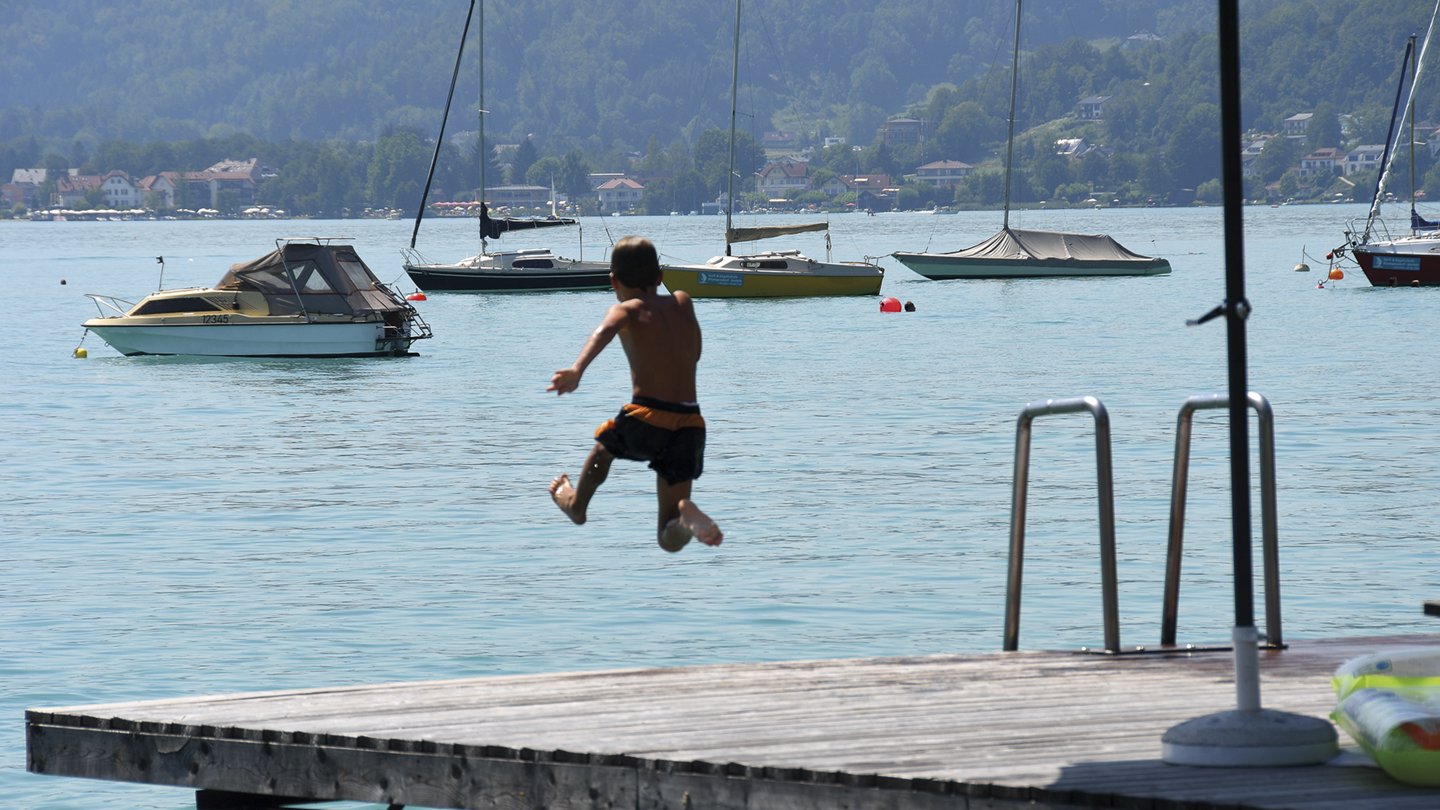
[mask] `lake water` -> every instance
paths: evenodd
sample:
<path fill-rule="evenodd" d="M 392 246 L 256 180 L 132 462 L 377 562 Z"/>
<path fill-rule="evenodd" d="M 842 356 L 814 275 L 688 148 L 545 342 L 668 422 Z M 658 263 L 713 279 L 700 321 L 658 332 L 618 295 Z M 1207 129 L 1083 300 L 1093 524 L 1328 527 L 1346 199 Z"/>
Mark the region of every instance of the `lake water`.
<path fill-rule="evenodd" d="M 643 465 L 619 463 L 579 528 L 552 507 L 545 486 L 559 472 L 577 473 L 593 432 L 629 395 L 623 352 L 612 346 L 571 396 L 545 394 L 550 372 L 571 362 L 612 297 L 606 292 L 511 295 L 434 294 L 418 305 L 436 333 L 405 360 L 208 361 L 122 357 L 90 335 L 88 359 L 72 359 L 95 291 L 134 300 L 156 287 L 163 254 L 165 287 L 205 285 L 288 236 L 348 236 L 381 278 L 413 291 L 399 266 L 409 221 L 0 223 L 0 278 L 4 292 L 0 467 L 0 793 L 13 808 L 193 808 L 190 791 L 26 774 L 23 713 L 26 708 L 252 690 L 637 666 L 991 651 L 1001 649 L 1016 418 L 1030 400 L 1095 395 L 1109 408 L 1113 433 L 1122 644 L 1158 642 L 1176 414 L 1189 395 L 1227 391 L 1225 323 L 1186 327 L 1225 298 L 1221 209 L 1023 212 L 1011 224 L 1113 234 L 1132 249 L 1171 259 L 1170 277 L 930 283 L 887 257 L 883 295 L 914 302 L 916 312 L 880 314 L 877 298 L 697 302 L 705 339 L 699 389 L 711 436 L 696 499 L 725 528 L 725 545 L 668 555 L 655 547 L 653 476 Z M 1420 603 L 1440 595 L 1434 554 L 1439 512 L 1440 289 L 1371 289 L 1358 271 L 1322 290 L 1324 260 L 1295 273 L 1302 255 L 1323 256 L 1362 206 L 1252 208 L 1245 214 L 1250 384 L 1274 405 L 1285 639 L 1434 630 Z M 1070 649 L 1102 643 L 1093 421 L 1080 413 L 1035 421 L 1021 647 Z M 1179 640 L 1226 641 L 1232 618 L 1226 412 L 1196 415 Z M 840 216 L 831 220 L 836 259 L 968 246 L 998 229 L 998 212 Z M 718 217 L 585 219 L 585 256 L 632 232 L 653 237 L 667 261 L 704 261 L 721 247 Z M 433 258 L 456 259 L 475 250 L 473 223 L 427 221 L 419 243 Z M 548 245 L 575 256 L 575 231 L 507 236 L 503 248 Z M 823 242 L 810 235 L 777 242 L 824 256 Z M 1258 575 L 1259 495 L 1253 499 Z"/>

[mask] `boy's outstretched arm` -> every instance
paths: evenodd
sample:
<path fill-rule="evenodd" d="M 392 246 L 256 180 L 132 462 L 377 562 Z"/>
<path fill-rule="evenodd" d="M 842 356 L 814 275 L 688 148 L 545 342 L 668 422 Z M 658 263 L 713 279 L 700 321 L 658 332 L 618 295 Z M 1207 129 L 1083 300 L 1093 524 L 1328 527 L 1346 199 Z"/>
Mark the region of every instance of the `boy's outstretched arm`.
<path fill-rule="evenodd" d="M 613 339 L 627 319 L 628 313 L 622 305 L 616 304 L 609 309 L 599 325 L 590 336 L 572 367 L 556 370 L 546 391 L 555 391 L 557 396 L 576 390 L 585 371 L 591 363 Z"/>

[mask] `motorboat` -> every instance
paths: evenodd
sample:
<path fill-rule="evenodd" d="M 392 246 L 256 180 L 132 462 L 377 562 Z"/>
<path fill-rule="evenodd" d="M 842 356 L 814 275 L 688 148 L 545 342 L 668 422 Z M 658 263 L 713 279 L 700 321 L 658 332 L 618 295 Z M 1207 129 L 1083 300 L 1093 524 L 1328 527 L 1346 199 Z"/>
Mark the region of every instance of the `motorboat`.
<path fill-rule="evenodd" d="M 214 287 L 159 290 L 134 303 L 108 295 L 88 294 L 102 314 L 82 324 L 123 355 L 184 355 L 226 357 L 370 357 L 407 355 L 413 342 L 431 337 L 431 328 L 405 298 L 379 281 L 351 245 L 328 239 L 279 239 L 275 250 L 252 261 L 233 265 Z"/>

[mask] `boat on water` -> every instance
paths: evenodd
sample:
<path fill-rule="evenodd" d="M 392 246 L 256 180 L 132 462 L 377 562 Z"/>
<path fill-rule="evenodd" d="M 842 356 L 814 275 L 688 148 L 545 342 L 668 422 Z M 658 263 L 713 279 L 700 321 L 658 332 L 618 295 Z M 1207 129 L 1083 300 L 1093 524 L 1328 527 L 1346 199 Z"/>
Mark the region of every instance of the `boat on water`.
<path fill-rule="evenodd" d="M 726 243 L 724 255 L 714 257 L 702 265 L 667 265 L 662 268 L 663 284 L 670 292 L 683 291 L 694 297 L 725 298 L 813 297 L 878 294 L 884 277 L 884 269 L 872 262 L 835 262 L 830 260 L 828 222 L 823 222 L 736 228 L 733 224 L 736 123 L 741 12 L 741 0 L 736 0 L 727 186 L 725 199 Z M 826 232 L 827 257 L 825 261 L 813 259 L 796 250 L 779 250 L 740 255 L 733 254 L 733 244 L 809 232 Z"/>
<path fill-rule="evenodd" d="M 483 236 L 480 253 L 450 263 L 429 261 L 412 247 L 405 254 L 404 270 L 416 286 L 425 291 L 526 292 L 603 289 L 610 287 L 608 262 L 588 261 L 565 258 L 546 248 L 536 248 L 498 251 L 488 250 Z M 482 233 L 503 233 L 526 226 L 576 224 L 574 219 L 542 220 L 507 219 L 493 220 L 482 206 L 480 218 Z M 491 231 L 492 227 L 504 230 Z"/>
<path fill-rule="evenodd" d="M 1372 286 L 1391 287 L 1440 286 L 1440 222 L 1427 220 L 1417 211 L 1415 202 L 1414 107 L 1415 94 L 1440 8 L 1438 0 L 1427 31 L 1424 45 L 1417 54 L 1414 34 L 1408 38 L 1380 171 L 1369 211 L 1363 224 L 1352 223 L 1345 229 L 1345 243 L 1331 251 L 1329 258 L 1337 265 L 1348 256 L 1354 260 Z M 1392 237 L 1380 214 L 1386 183 L 1395 159 L 1396 132 L 1404 130 L 1407 119 L 1410 127 L 1410 214 L 1408 232 Z M 1408 100 L 1401 104 L 1407 82 L 1409 87 Z"/>
<path fill-rule="evenodd" d="M 608 262 L 566 258 L 544 248 L 491 252 L 487 241 L 515 231 L 566 226 L 579 227 L 578 219 L 557 216 L 554 189 L 551 194 L 551 216 L 527 218 L 493 217 L 483 199 L 479 202 L 479 253 L 453 262 L 434 261 L 416 249 L 416 243 L 443 142 L 445 129 L 472 22 L 477 20 L 477 60 L 480 78 L 479 121 L 479 154 L 484 155 L 484 59 L 483 4 L 471 0 L 456 59 L 455 68 L 432 160 L 413 228 L 409 247 L 403 250 L 403 270 L 419 288 L 427 291 L 516 292 L 601 289 L 610 287 Z M 485 194 L 485 160 L 481 158 L 479 172 L 480 196 Z"/>
<path fill-rule="evenodd" d="M 214 287 L 159 290 L 133 303 L 108 295 L 88 294 L 102 314 L 81 324 L 123 355 L 183 355 L 225 357 L 371 357 L 407 355 L 413 342 L 431 337 L 431 329 L 407 300 L 379 280 L 350 245 L 329 238 L 277 239 L 276 249 L 252 261 L 235 264 Z"/>
<path fill-rule="evenodd" d="M 1108 235 L 1019 229 L 1010 227 L 1011 197 L 1022 3 L 1016 0 L 1015 33 L 1012 60 L 1010 106 L 1004 174 L 1004 217 L 1001 231 L 985 240 L 968 248 L 947 252 L 894 252 L 892 257 L 913 271 L 930 280 L 969 279 L 1004 279 L 1105 276 L 1144 276 L 1168 274 L 1172 268 L 1167 260 L 1135 253 Z"/>

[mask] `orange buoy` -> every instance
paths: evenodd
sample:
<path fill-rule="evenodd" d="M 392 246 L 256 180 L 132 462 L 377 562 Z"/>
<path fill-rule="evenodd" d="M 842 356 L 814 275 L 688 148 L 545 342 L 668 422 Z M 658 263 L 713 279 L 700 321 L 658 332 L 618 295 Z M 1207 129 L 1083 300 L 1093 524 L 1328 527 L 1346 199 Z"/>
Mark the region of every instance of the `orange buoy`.
<path fill-rule="evenodd" d="M 417 292 L 411 294 L 406 297 L 408 301 L 423 301 L 428 300 L 425 294 L 422 292 L 417 291 Z"/>
<path fill-rule="evenodd" d="M 1329 278 L 1333 280 L 1340 280 L 1344 278 L 1344 273 L 1340 268 L 1336 267 L 1331 269 L 1329 273 Z"/>
<path fill-rule="evenodd" d="M 901 302 L 897 298 L 891 297 L 887 297 L 880 302 L 880 312 L 900 312 L 902 308 Z"/>

